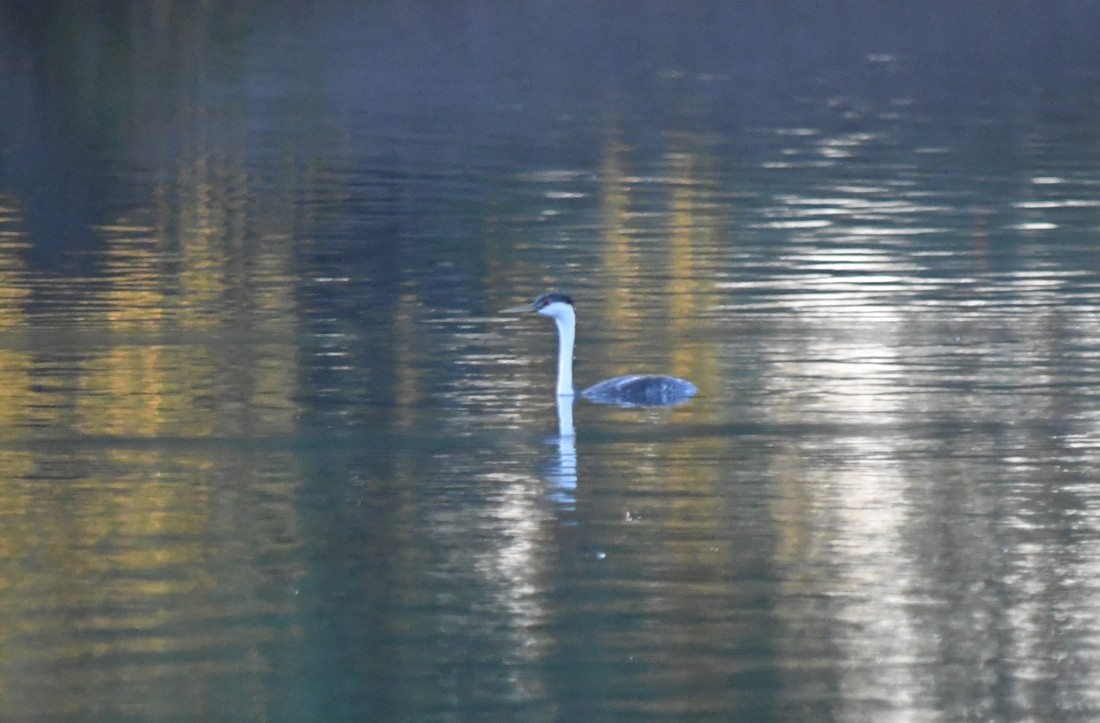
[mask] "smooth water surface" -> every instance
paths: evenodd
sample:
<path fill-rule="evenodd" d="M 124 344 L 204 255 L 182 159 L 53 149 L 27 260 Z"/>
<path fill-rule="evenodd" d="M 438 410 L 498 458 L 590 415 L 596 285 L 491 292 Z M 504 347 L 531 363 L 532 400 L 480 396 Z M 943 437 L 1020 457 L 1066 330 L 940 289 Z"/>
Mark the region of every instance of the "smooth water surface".
<path fill-rule="evenodd" d="M 0 720 L 1093 720 L 1100 714 L 1100 64 L 1095 3 L 969 4 L 955 8 L 841 3 L 811 10 L 764 3 L 470 3 L 173 3 L 13 4 L 0 11 L 0 688 Z M 550 319 L 497 314 L 554 287 L 570 293 L 578 307 L 577 386 L 631 372 L 663 372 L 694 381 L 700 395 L 675 408 L 629 409 L 554 401 L 555 332 Z"/>

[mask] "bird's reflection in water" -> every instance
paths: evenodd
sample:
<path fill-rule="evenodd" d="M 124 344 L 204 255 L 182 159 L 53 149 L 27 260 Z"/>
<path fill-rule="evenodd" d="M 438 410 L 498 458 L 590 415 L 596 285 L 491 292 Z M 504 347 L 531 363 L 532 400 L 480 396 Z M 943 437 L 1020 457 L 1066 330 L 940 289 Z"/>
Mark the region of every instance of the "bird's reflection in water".
<path fill-rule="evenodd" d="M 550 440 L 557 449 L 557 454 L 547 472 L 546 479 L 549 484 L 551 499 L 561 511 L 574 512 L 576 508 L 577 464 L 576 439 L 573 421 L 573 396 L 557 396 L 558 435 Z"/>

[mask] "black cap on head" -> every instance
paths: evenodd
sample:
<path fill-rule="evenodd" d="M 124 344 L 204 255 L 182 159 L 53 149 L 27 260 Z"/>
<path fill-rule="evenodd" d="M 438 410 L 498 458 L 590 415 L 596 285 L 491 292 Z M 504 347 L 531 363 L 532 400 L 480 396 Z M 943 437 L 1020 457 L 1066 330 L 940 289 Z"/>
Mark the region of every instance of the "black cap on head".
<path fill-rule="evenodd" d="M 570 297 L 557 291 L 541 294 L 531 303 L 535 310 L 541 309 L 552 303 L 565 303 L 572 306 L 573 302 Z"/>

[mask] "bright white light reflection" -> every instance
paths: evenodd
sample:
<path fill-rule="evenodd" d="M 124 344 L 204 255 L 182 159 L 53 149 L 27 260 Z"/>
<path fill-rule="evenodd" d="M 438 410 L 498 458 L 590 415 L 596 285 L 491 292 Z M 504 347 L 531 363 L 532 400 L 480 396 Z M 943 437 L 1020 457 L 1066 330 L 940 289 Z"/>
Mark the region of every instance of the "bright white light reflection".
<path fill-rule="evenodd" d="M 1021 209 L 1036 209 L 1040 210 L 1066 208 L 1093 208 L 1100 207 L 1100 199 L 1057 199 L 1059 200 L 1036 201 L 1022 201 L 1011 204 L 1013 207 Z"/>
<path fill-rule="evenodd" d="M 801 424 L 810 421 L 837 426 L 834 434 L 813 443 L 830 447 L 823 457 L 821 448 L 794 450 L 805 461 L 791 468 L 814 470 L 797 482 L 791 494 L 810 498 L 797 523 L 813 531 L 821 578 L 811 583 L 831 601 L 829 635 L 841 656 L 839 689 L 853 719 L 875 707 L 909 714 L 926 712 L 934 696 L 928 676 L 921 672 L 922 661 L 936 658 L 935 641 L 923 634 L 913 612 L 912 592 L 925 587 L 919 579 L 921 569 L 902 535 L 913 525 L 911 505 L 906 503 L 909 482 L 898 464 L 897 437 L 887 430 L 897 428 L 904 411 L 901 383 L 906 371 L 898 350 L 902 344 L 905 293 L 883 293 L 884 287 L 900 290 L 908 268 L 882 251 L 819 248 L 788 260 L 800 288 L 791 288 L 790 304 L 805 332 L 791 338 L 789 349 L 779 349 L 772 376 L 777 387 L 775 410 L 781 424 Z M 831 273 L 798 274 L 806 269 Z M 790 583 L 803 587 L 805 579 Z"/>
<path fill-rule="evenodd" d="M 497 490 L 490 518 L 484 521 L 485 537 L 494 542 L 480 553 L 476 565 L 493 597 L 491 604 L 499 610 L 498 619 L 508 621 L 503 634 L 508 644 L 511 681 L 516 699 L 545 699 L 548 694 L 536 663 L 547 654 L 550 642 L 544 631 L 548 615 L 544 605 L 543 589 L 538 577 L 543 568 L 539 553 L 545 546 L 545 516 L 540 503 L 539 486 L 535 481 L 522 475 L 501 472 L 487 474 L 484 481 L 487 487 Z"/>
<path fill-rule="evenodd" d="M 836 627 L 833 639 L 844 661 L 841 665 L 843 705 L 850 708 L 851 719 L 866 711 L 870 702 L 879 702 L 894 712 L 910 715 L 930 712 L 936 698 L 931 679 L 921 671 L 924 663 L 938 657 L 938 642 L 921 631 L 920 621 L 913 614 L 915 590 L 926 588 L 917 577 L 921 567 L 901 535 L 911 524 L 912 509 L 906 502 L 907 481 L 894 463 L 896 456 L 879 436 L 849 438 L 848 464 L 834 471 L 821 492 L 828 498 L 822 511 L 828 543 L 826 548 L 834 574 L 833 587 Z"/>

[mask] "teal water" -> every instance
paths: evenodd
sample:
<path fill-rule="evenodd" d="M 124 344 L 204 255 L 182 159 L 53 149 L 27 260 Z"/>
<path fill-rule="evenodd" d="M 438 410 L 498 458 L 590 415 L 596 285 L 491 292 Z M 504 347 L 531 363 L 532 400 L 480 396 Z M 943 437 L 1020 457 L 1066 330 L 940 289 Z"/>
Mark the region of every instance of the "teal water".
<path fill-rule="evenodd" d="M 924 9 L 841 3 L 827 10 L 751 4 L 660 4 L 320 3 L 310 5 L 233 3 L 200 9 L 173 3 L 12 4 L 0 14 L 0 450 L 0 720 L 1091 720 L 1100 712 L 1100 255 L 1097 10 L 1090 2 Z M 553 323 L 496 313 L 556 287 L 578 304 L 577 385 L 628 372 L 662 372 L 693 380 L 700 395 L 671 409 L 555 404 Z"/>

